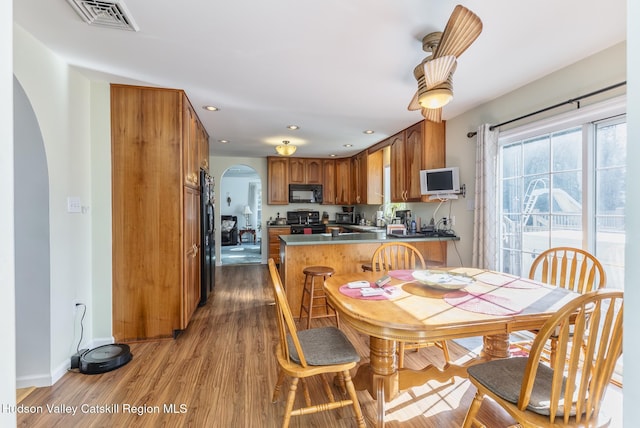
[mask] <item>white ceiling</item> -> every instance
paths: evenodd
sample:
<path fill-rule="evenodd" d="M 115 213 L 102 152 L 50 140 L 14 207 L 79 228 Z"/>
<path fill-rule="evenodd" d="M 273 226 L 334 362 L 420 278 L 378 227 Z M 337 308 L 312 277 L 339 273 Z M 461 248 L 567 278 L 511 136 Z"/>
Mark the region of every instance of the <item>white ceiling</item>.
<path fill-rule="evenodd" d="M 286 138 L 299 147 L 296 156 L 351 155 L 422 119 L 419 112 L 406 110 L 417 86 L 411 71 L 426 55 L 421 46 L 422 36 L 433 31 L 442 31 L 455 5 L 461 3 L 479 15 L 485 25 L 481 35 L 459 60 L 454 79 L 454 100 L 442 110 L 446 120 L 543 76 L 626 39 L 626 0 L 458 0 L 269 0 L 123 0 L 140 30 L 136 32 L 88 26 L 64 0 L 13 0 L 14 21 L 66 61 L 91 77 L 111 82 L 139 84 L 184 89 L 210 134 L 212 156 L 263 156 L 275 154 L 274 147 Z M 215 104 L 221 111 L 208 113 L 200 107 Z M 296 132 L 285 129 L 290 123 L 301 127 Z M 364 129 L 376 130 L 373 135 L 364 135 Z"/>

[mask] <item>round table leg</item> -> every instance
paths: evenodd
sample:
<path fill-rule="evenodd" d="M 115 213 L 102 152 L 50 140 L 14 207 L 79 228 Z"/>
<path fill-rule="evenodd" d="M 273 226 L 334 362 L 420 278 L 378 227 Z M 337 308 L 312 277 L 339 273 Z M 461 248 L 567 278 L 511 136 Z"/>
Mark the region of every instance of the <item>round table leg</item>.
<path fill-rule="evenodd" d="M 391 400 L 397 395 L 399 390 L 398 381 L 396 343 L 392 340 L 381 339 L 374 337 L 370 337 L 370 364 L 372 380 L 370 394 L 377 400 L 378 420 L 378 426 L 383 428 L 385 413 L 385 402 Z"/>
<path fill-rule="evenodd" d="M 484 336 L 483 341 L 483 347 L 482 356 L 489 359 L 502 358 L 507 358 L 510 356 L 509 347 L 510 346 L 509 339 L 509 334 L 505 333 L 499 334 Z"/>
<path fill-rule="evenodd" d="M 385 407 L 384 378 L 378 378 L 376 391 L 377 397 L 377 427 L 382 428 L 385 426 L 384 418 L 385 414 Z"/>

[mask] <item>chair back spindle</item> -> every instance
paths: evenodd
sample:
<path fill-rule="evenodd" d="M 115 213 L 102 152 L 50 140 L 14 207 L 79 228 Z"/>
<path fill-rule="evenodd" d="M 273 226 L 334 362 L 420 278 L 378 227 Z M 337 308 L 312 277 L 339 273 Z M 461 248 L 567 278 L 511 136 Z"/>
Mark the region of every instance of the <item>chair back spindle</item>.
<path fill-rule="evenodd" d="M 554 247 L 543 252 L 536 257 L 530 269 L 529 278 L 570 290 L 583 294 L 600 288 L 604 288 L 606 284 L 606 275 L 603 266 L 597 258 L 588 252 L 581 249 L 570 247 Z"/>

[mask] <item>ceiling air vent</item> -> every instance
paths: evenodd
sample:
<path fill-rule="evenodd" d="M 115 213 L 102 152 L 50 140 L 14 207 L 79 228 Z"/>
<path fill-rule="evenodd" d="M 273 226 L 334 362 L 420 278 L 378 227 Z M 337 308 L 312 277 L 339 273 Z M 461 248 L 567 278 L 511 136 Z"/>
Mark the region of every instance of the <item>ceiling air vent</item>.
<path fill-rule="evenodd" d="M 111 28 L 134 31 L 138 31 L 139 29 L 123 2 L 120 0 L 67 0 L 68 2 L 80 16 L 83 20 L 89 24 Z"/>

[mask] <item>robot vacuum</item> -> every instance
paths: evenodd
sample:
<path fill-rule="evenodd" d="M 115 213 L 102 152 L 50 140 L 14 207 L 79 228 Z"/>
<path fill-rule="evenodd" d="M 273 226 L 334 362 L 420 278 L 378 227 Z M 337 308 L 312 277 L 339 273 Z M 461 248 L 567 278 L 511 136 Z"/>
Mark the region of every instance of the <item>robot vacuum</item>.
<path fill-rule="evenodd" d="M 128 363 L 134 357 L 131 353 L 130 348 L 127 344 L 111 344 L 101 346 L 85 352 L 80 356 L 79 367 L 81 373 L 88 374 L 95 374 L 104 373 L 118 368 Z"/>

